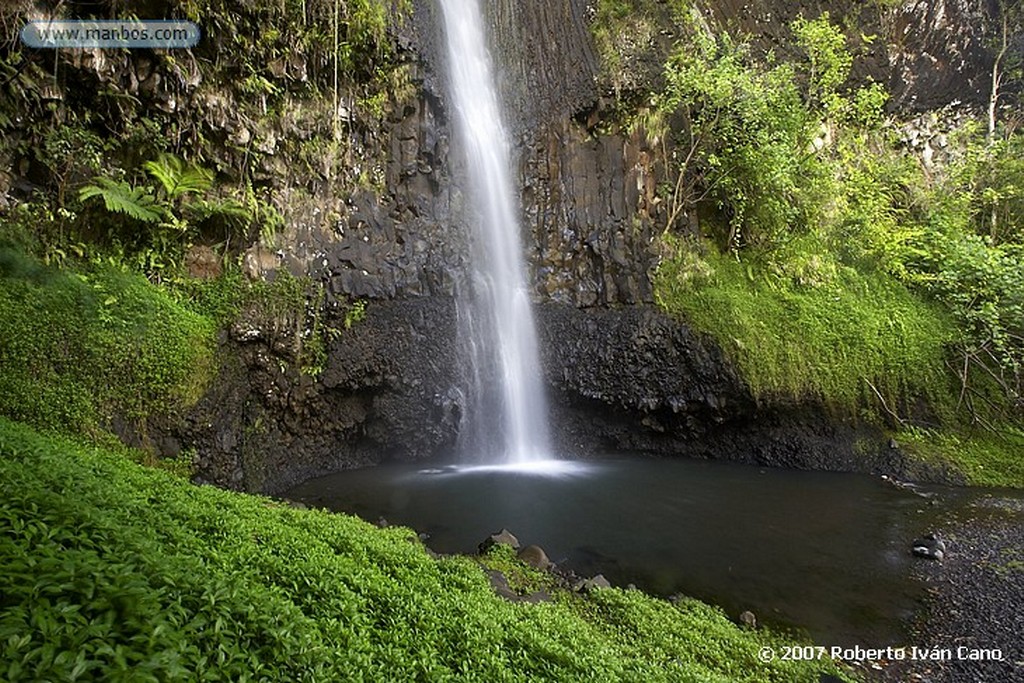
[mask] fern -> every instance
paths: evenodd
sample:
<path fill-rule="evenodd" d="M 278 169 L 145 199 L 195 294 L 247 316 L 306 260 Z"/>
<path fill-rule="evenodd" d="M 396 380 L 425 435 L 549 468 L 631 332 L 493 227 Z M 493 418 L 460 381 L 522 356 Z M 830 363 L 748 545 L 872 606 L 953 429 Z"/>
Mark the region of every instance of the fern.
<path fill-rule="evenodd" d="M 238 219 L 244 222 L 252 219 L 252 210 L 233 198 L 220 198 L 211 200 L 203 199 L 196 200 L 190 205 L 190 209 L 200 221 L 214 217 L 219 217 L 227 219 Z"/>
<path fill-rule="evenodd" d="M 165 217 L 166 209 L 156 203 L 156 199 L 143 187 L 134 187 L 123 181 L 118 181 L 104 177 L 95 177 L 92 184 L 82 187 L 79 192 L 79 198 L 82 202 L 95 197 L 99 197 L 103 199 L 106 210 L 112 213 L 122 213 L 133 219 L 147 223 L 157 223 Z"/>
<path fill-rule="evenodd" d="M 155 160 L 144 163 L 144 168 L 152 177 L 160 183 L 169 201 L 175 200 L 187 194 L 205 194 L 213 185 L 213 171 L 185 163 L 181 158 L 171 154 L 161 154 Z"/>

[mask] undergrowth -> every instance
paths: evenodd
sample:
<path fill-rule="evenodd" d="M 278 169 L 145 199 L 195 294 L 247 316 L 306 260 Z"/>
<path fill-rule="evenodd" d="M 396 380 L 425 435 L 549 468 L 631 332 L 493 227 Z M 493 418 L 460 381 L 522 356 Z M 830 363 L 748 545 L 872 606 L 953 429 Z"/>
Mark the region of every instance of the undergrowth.
<path fill-rule="evenodd" d="M 269 500 L 186 483 L 165 472 L 139 467 L 110 452 L 39 434 L 0 417 L 0 634 L 0 678 L 9 681 L 31 680 L 392 681 L 400 680 L 731 681 L 817 682 L 822 671 L 843 675 L 830 662 L 759 662 L 759 648 L 784 644 L 780 636 L 738 629 L 718 609 L 693 601 L 676 606 L 633 591 L 598 590 L 589 597 L 538 605 L 506 603 L 494 595 L 481 569 L 467 558 L 429 558 L 408 528 L 377 529 L 352 517 L 292 508 Z"/>
<path fill-rule="evenodd" d="M 15 248 L 5 247 L 0 252 L 0 367 L 0 413 L 38 426 L 76 432 L 91 431 L 105 426 L 114 416 L 132 421 L 174 412 L 194 404 L 200 398 L 214 370 L 214 321 L 179 304 L 164 290 L 150 284 L 144 277 L 112 267 L 96 265 L 70 271 L 45 266 Z"/>

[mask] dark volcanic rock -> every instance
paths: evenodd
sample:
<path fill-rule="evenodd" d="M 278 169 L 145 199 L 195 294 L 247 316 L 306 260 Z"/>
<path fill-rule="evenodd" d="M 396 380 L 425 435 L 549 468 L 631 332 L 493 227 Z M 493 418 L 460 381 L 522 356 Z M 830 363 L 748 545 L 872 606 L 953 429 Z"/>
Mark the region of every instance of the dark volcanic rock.
<path fill-rule="evenodd" d="M 515 550 L 520 549 L 520 541 L 508 530 L 503 528 L 498 532 L 492 534 L 486 539 L 479 544 L 478 548 L 481 553 L 485 553 L 491 548 L 497 545 L 506 545 Z"/>
<path fill-rule="evenodd" d="M 653 299 L 651 276 L 658 262 L 654 247 L 661 207 L 655 195 L 658 176 L 649 142 L 640 134 L 591 137 L 579 126 L 567 120 L 547 127 L 536 143 L 524 149 L 522 199 L 526 230 L 533 235 L 536 251 L 532 254 L 537 292 L 546 299 L 587 307 L 621 304 L 651 303 Z"/>
<path fill-rule="evenodd" d="M 546 570 L 552 568 L 553 564 L 546 554 L 543 549 L 535 545 L 531 545 L 524 548 L 517 553 L 518 558 L 530 566 L 542 570 Z"/>
<path fill-rule="evenodd" d="M 931 533 L 921 538 L 914 540 L 911 550 L 914 556 L 932 560 L 940 561 L 944 558 L 946 551 L 946 543 L 934 533 Z"/>
<path fill-rule="evenodd" d="M 223 364 L 219 375 L 208 393 L 184 423 L 167 428 L 198 451 L 197 480 L 231 488 L 273 493 L 311 477 L 386 460 L 424 458 L 451 447 L 457 433 L 462 408 L 452 389 L 452 374 L 457 366 L 454 356 L 454 303 L 448 298 L 422 298 L 397 301 L 378 301 L 368 306 L 365 319 L 345 330 L 341 320 L 327 323 L 343 330 L 329 348 L 327 365 L 319 382 L 303 375 L 273 331 L 244 324 L 238 326 L 237 340 L 225 340 L 222 346 Z"/>
<path fill-rule="evenodd" d="M 584 593 L 588 593 L 598 589 L 610 588 L 611 584 L 601 573 L 591 578 L 579 581 L 574 587 L 575 591 Z"/>
<path fill-rule="evenodd" d="M 893 96 L 892 107 L 903 110 L 937 108 L 953 103 L 982 104 L 988 96 L 993 56 L 988 44 L 996 25 L 996 3 L 985 0 L 919 0 L 897 3 L 855 3 L 826 0 L 791 2 L 787 0 L 764 0 L 754 3 L 743 0 L 715 0 L 709 7 L 716 23 L 727 28 L 735 35 L 750 36 L 758 50 L 771 51 L 786 59 L 803 59 L 788 27 L 796 17 L 814 18 L 827 10 L 832 21 L 844 27 L 855 58 L 854 77 L 862 81 L 870 79 L 884 84 Z"/>
<path fill-rule="evenodd" d="M 538 307 L 539 330 L 548 379 L 552 389 L 553 430 L 559 451 L 585 457 L 598 453 L 646 452 L 666 455 L 721 459 L 769 466 L 887 474 L 910 480 L 958 481 L 958 475 L 944 469 L 913 462 L 898 449 L 890 449 L 881 430 L 835 416 L 816 404 L 758 404 L 715 345 L 695 335 L 688 327 L 651 307 L 634 306 L 617 309 L 581 309 L 552 303 Z"/>

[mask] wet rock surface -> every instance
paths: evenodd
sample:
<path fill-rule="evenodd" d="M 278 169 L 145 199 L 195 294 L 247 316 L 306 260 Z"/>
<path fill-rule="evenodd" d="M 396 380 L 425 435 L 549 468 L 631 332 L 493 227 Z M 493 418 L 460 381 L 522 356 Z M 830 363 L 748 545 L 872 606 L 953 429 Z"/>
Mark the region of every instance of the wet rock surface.
<path fill-rule="evenodd" d="M 652 276 L 659 257 L 654 247 L 660 208 L 655 192 L 659 174 L 655 167 L 655 154 L 640 134 L 591 137 L 577 124 L 566 121 L 547 127 L 536 143 L 524 149 L 521 167 L 524 228 L 536 246 L 533 256 L 535 290 L 544 299 L 586 307 L 653 302 Z"/>
<path fill-rule="evenodd" d="M 452 396 L 454 359 L 454 303 L 448 298 L 421 298 L 377 303 L 368 308 L 365 319 L 346 330 L 342 321 L 326 322 L 341 331 L 331 345 L 322 375 L 316 380 L 300 372 L 288 347 L 269 330 L 243 324 L 235 326 L 232 336 L 222 340 L 222 369 L 207 395 L 181 424 L 158 426 L 157 433 L 169 433 L 171 442 L 187 442 L 197 451 L 197 480 L 230 488 L 271 493 L 279 491 L 311 477 L 388 460 L 423 458 L 452 447 L 461 415 L 456 396 Z"/>

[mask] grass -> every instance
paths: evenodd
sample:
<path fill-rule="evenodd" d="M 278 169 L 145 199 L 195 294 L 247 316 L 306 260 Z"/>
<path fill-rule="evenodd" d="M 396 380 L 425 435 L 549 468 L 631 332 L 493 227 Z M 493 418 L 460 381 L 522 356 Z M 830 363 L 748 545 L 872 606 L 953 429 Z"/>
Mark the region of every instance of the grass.
<path fill-rule="evenodd" d="M 1007 423 L 998 431 L 969 429 L 963 424 L 967 418 L 956 407 L 955 379 L 946 368 L 947 348 L 956 331 L 947 314 L 914 294 L 881 270 L 862 271 L 839 263 L 803 242 L 769 260 L 746 255 L 742 261 L 693 244 L 676 243 L 668 239 L 673 255 L 664 260 L 656 276 L 656 295 L 662 307 L 712 337 L 736 366 L 758 400 L 767 402 L 815 400 L 844 415 L 865 415 L 875 420 L 887 414 L 912 412 L 918 399 L 924 399 L 945 426 L 942 430 L 905 427 L 894 436 L 918 460 L 949 463 L 964 474 L 969 484 L 1024 488 L 1024 431 Z"/>
<path fill-rule="evenodd" d="M 0 414 L 40 426 L 74 432 L 101 430 L 114 415 L 131 420 L 180 410 L 198 401 L 214 371 L 215 324 L 213 320 L 178 303 L 167 291 L 151 285 L 144 277 L 109 266 L 84 267 L 76 272 L 47 267 L 18 250 L 0 246 L 0 367 Z"/>
<path fill-rule="evenodd" d="M 601 590 L 586 598 L 564 594 L 551 604 L 511 604 L 494 596 L 480 567 L 466 557 L 431 559 L 406 528 L 378 529 L 349 516 L 291 508 L 267 499 L 191 485 L 163 471 L 140 467 L 117 454 L 38 432 L 0 417 L 0 677 L 4 680 L 175 680 L 358 681 L 433 680 L 500 681 L 528 680 L 601 681 L 817 681 L 821 670 L 839 673 L 832 663 L 777 662 L 761 664 L 758 649 L 787 642 L 775 633 L 739 630 L 717 609 L 692 600 L 675 605 L 633 591 Z"/>
<path fill-rule="evenodd" d="M 756 397 L 762 400 L 816 400 L 852 414 L 883 399 L 890 405 L 909 395 L 942 400 L 950 393 L 944 363 L 946 343 L 954 331 L 950 322 L 938 309 L 915 296 L 882 272 L 866 273 L 835 263 L 830 257 L 807 250 L 782 259 L 782 266 L 745 256 L 743 261 L 713 251 L 701 256 L 692 247 L 677 245 L 674 257 L 664 260 L 656 275 L 656 296 L 661 306 L 712 337 L 736 365 Z"/>
<path fill-rule="evenodd" d="M 895 438 L 912 453 L 923 460 L 940 460 L 954 464 L 967 477 L 968 483 L 981 486 L 1024 488 L 1024 430 L 1004 425 L 999 432 L 983 431 L 967 432 L 939 431 L 923 429 L 907 429 L 900 432 Z"/>

